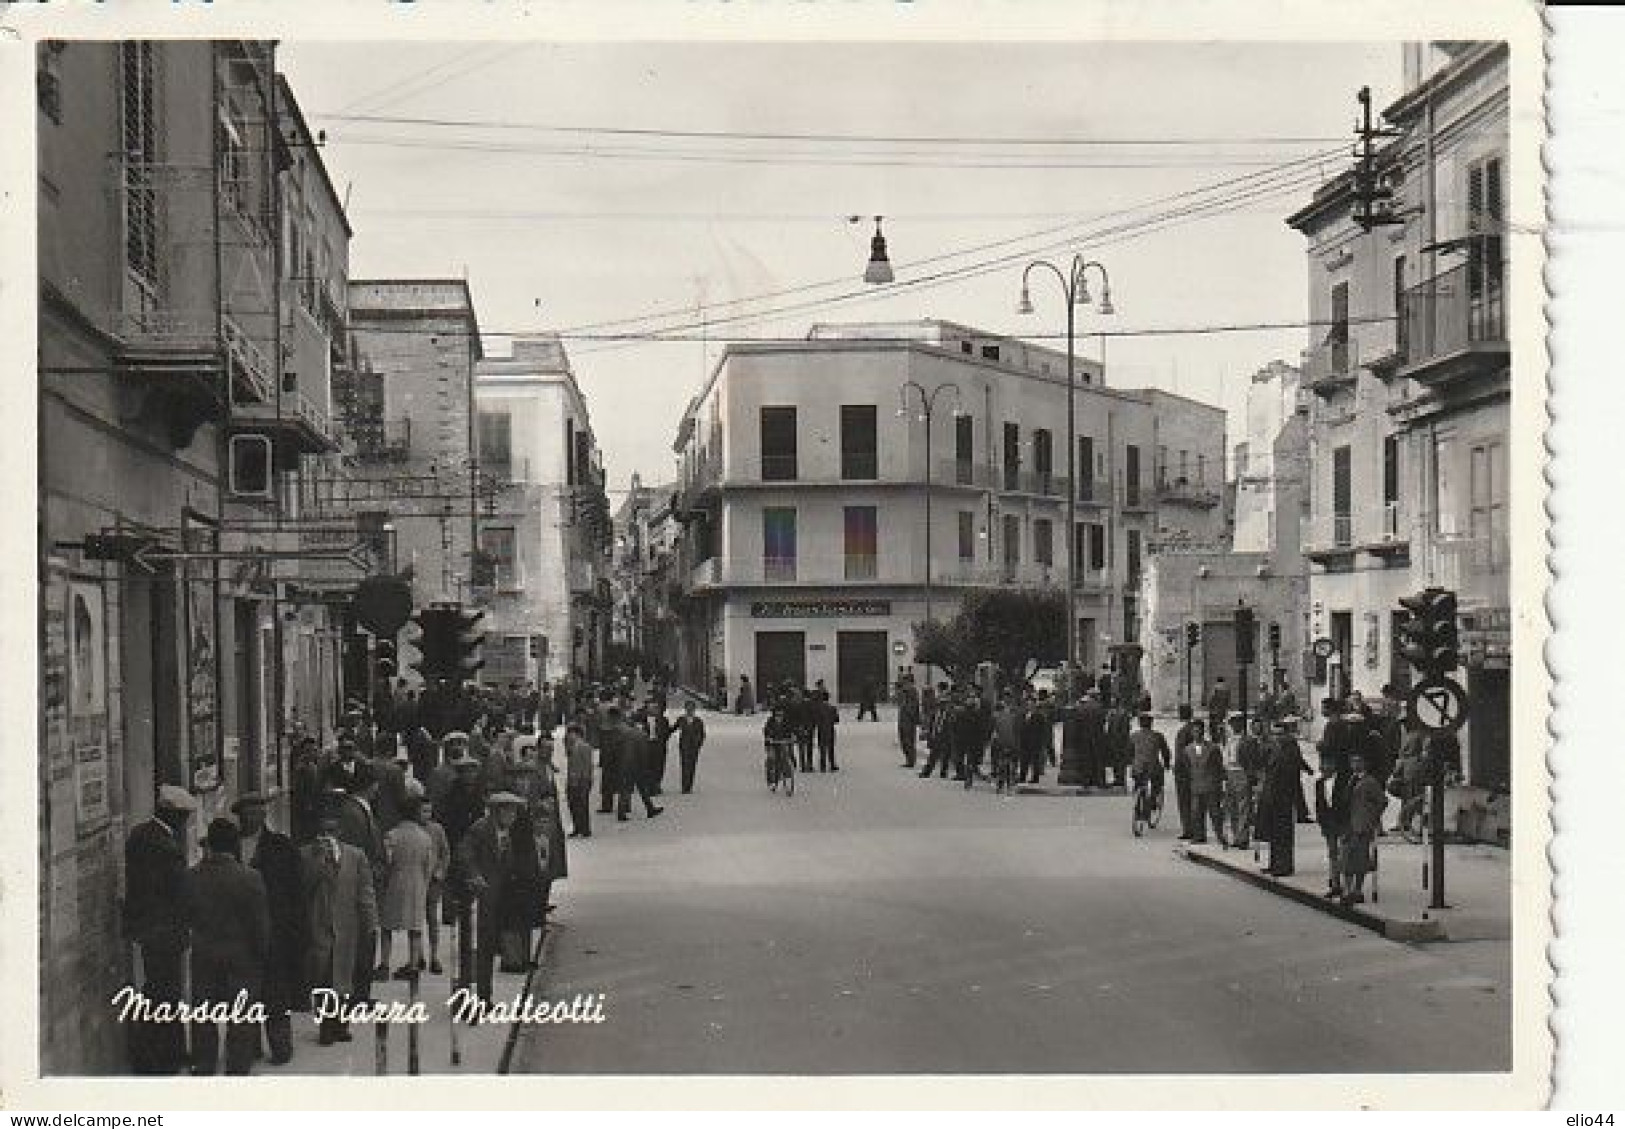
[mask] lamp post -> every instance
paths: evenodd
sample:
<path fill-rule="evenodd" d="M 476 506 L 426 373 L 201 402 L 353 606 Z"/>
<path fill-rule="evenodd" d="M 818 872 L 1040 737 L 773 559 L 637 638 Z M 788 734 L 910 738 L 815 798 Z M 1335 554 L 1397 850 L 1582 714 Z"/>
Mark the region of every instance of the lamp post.
<path fill-rule="evenodd" d="M 1035 269 L 1046 269 L 1059 281 L 1065 299 L 1067 320 L 1067 463 L 1068 471 L 1066 600 L 1067 614 L 1066 638 L 1069 687 L 1077 675 L 1076 598 L 1076 560 L 1078 552 L 1076 509 L 1078 485 L 1076 461 L 1077 453 L 1075 408 L 1076 392 L 1076 308 L 1092 303 L 1087 284 L 1087 276 L 1091 267 L 1098 272 L 1103 287 L 1097 311 L 1108 316 L 1113 313 L 1109 275 L 1103 263 L 1074 255 L 1068 268 L 1064 270 L 1050 261 L 1041 259 L 1030 262 L 1024 270 L 1017 313 L 1029 316 L 1035 311 L 1030 296 L 1030 277 Z"/>
<path fill-rule="evenodd" d="M 917 394 L 921 404 L 921 418 L 925 425 L 925 549 L 924 562 L 925 612 L 927 624 L 933 622 L 932 579 L 932 511 L 933 489 L 932 422 L 938 396 L 946 392 L 952 392 L 957 416 L 961 390 L 955 382 L 943 382 L 928 390 L 917 381 L 907 380 L 899 389 L 899 416 L 904 417 L 908 415 L 909 396 L 910 390 Z"/>

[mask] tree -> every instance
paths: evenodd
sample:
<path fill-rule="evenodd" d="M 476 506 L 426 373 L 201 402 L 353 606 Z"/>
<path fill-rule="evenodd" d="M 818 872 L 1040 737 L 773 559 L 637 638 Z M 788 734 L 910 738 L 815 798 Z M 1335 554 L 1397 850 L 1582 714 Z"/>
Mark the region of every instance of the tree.
<path fill-rule="evenodd" d="M 1066 613 L 1064 593 L 1043 589 L 988 589 L 974 591 L 965 595 L 958 613 L 946 622 L 915 625 L 916 661 L 945 668 L 954 679 L 969 679 L 979 662 L 988 661 L 998 666 L 1006 682 L 1020 682 L 1030 659 L 1043 663 L 1063 662 L 1066 656 Z"/>

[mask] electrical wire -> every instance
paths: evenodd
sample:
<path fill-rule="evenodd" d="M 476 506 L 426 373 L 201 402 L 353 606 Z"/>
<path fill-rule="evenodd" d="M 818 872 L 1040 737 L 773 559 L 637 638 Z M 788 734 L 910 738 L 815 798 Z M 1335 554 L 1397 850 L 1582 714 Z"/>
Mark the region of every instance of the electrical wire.
<path fill-rule="evenodd" d="M 328 120 L 448 128 L 475 128 L 571 134 L 601 134 L 613 136 L 658 137 L 688 139 L 883 144 L 936 144 L 948 146 L 995 146 L 1050 147 L 1097 146 L 1290 145 L 1317 145 L 1347 140 L 1340 137 L 1283 136 L 1106 138 L 1006 137 L 947 135 L 880 135 L 788 132 L 683 130 L 648 127 L 621 127 L 514 122 L 487 119 L 447 118 L 312 111 L 306 117 Z"/>

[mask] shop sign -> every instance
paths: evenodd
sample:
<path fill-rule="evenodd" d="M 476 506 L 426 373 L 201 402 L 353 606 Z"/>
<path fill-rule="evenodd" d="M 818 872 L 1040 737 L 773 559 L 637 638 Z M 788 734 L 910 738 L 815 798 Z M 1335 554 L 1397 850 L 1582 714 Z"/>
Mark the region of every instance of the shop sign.
<path fill-rule="evenodd" d="M 891 602 L 886 600 L 859 600 L 832 599 L 826 600 L 776 601 L 755 601 L 750 605 L 751 617 L 761 619 L 865 617 L 882 617 L 891 615 Z"/>

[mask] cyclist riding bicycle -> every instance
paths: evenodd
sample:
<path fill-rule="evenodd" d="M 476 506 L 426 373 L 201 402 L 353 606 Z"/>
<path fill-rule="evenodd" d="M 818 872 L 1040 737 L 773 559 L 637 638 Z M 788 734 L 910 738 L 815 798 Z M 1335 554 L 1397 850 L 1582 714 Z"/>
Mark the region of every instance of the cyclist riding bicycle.
<path fill-rule="evenodd" d="M 771 713 L 763 727 L 763 734 L 765 754 L 765 765 L 769 781 L 777 780 L 781 764 L 788 763 L 796 736 L 796 732 L 782 703 L 776 702 L 772 707 Z"/>
<path fill-rule="evenodd" d="M 1149 784 L 1154 804 L 1160 803 L 1167 769 L 1172 764 L 1172 753 L 1164 736 L 1152 728 L 1153 719 L 1151 713 L 1141 713 L 1138 718 L 1138 727 L 1129 737 L 1132 752 L 1131 771 L 1136 791 L 1143 784 Z"/>

